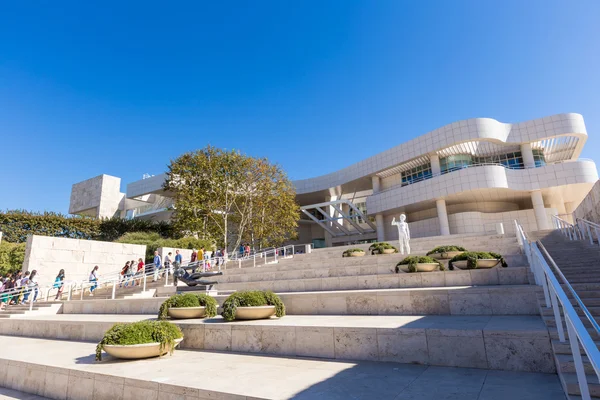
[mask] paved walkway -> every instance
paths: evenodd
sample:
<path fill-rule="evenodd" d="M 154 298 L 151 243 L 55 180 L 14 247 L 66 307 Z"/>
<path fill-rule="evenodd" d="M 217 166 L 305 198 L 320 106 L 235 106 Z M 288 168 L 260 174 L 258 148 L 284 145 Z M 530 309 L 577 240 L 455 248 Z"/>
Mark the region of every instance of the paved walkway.
<path fill-rule="evenodd" d="M 136 398 L 132 394 L 149 399 L 183 398 L 190 399 L 298 399 L 441 400 L 566 400 L 556 375 L 548 374 L 497 371 L 372 362 L 345 362 L 310 359 L 260 356 L 199 351 L 176 351 L 173 356 L 139 361 L 121 361 L 108 358 L 100 364 L 94 361 L 95 344 L 87 343 L 0 336 L 0 380 L 10 379 L 1 375 L 2 371 L 15 374 L 14 368 L 22 368 L 24 373 L 34 365 L 37 378 L 46 371 L 46 382 L 52 381 L 54 394 L 59 389 L 55 382 L 64 382 L 60 390 L 77 390 L 81 393 L 94 393 L 94 398 Z M 180 393 L 179 398 L 166 393 Z"/>
<path fill-rule="evenodd" d="M 1 387 L 0 388 L 0 400 L 51 400 L 47 398 L 39 396 L 18 391 Z"/>

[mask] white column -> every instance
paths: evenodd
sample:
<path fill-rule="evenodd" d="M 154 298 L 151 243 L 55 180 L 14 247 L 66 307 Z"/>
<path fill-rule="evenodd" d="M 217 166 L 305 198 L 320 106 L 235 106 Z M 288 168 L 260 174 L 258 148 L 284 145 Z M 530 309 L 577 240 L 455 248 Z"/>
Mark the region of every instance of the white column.
<path fill-rule="evenodd" d="M 431 168 L 433 176 L 439 175 L 441 172 L 441 170 L 439 156 L 436 154 L 430 156 L 430 160 Z"/>
<path fill-rule="evenodd" d="M 376 224 L 377 238 L 377 242 L 381 242 L 385 241 L 385 234 L 384 219 L 382 214 L 379 213 L 375 215 Z"/>
<path fill-rule="evenodd" d="M 440 231 L 441 235 L 449 235 L 450 233 L 448 218 L 447 214 L 446 203 L 444 199 L 437 199 L 436 202 L 437 213 L 440 226 Z"/>
<path fill-rule="evenodd" d="M 380 191 L 381 181 L 379 176 L 372 176 L 372 184 L 373 194 L 375 194 L 379 192 Z"/>
<path fill-rule="evenodd" d="M 542 195 L 541 190 L 536 190 L 531 192 L 531 198 L 536 219 L 538 230 L 546 230 L 550 229 Z"/>
<path fill-rule="evenodd" d="M 531 144 L 529 143 L 524 143 L 522 144 L 521 145 L 521 150 L 524 166 L 526 168 L 533 168 L 535 167 L 535 163 L 532 151 Z"/>
<path fill-rule="evenodd" d="M 565 202 L 564 204 L 566 215 L 567 213 L 566 220 L 572 223 L 575 223 L 575 217 L 573 214 L 575 210 L 574 203 L 575 202 Z"/>

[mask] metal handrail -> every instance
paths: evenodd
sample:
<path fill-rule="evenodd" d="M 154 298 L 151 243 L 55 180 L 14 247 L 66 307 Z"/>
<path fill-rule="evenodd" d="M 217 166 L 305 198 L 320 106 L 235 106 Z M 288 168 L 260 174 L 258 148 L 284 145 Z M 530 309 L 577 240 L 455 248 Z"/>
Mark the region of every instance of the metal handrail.
<path fill-rule="evenodd" d="M 515 220 L 516 233 L 518 242 L 522 250 L 526 255 L 537 285 L 542 286 L 546 308 L 552 308 L 560 342 L 564 343 L 566 339 L 561 314 L 561 308 L 573 357 L 581 398 L 585 400 L 591 400 L 580 348 L 580 343 L 597 376 L 600 380 L 600 354 L 599 350 L 555 275 L 540 250 L 541 245 L 535 242 L 529 243 L 521 225 Z M 548 261 L 553 259 L 548 255 Z M 561 278 L 566 280 L 561 272 Z M 597 324 L 592 323 L 595 329 Z M 571 291 L 572 287 L 568 285 Z M 580 298 L 576 296 L 579 302 Z"/>
<path fill-rule="evenodd" d="M 571 240 L 578 240 L 583 238 L 583 234 L 581 230 L 578 225 L 575 225 L 561 218 L 557 215 L 552 215 L 552 221 L 555 229 L 559 230 L 567 237 Z"/>

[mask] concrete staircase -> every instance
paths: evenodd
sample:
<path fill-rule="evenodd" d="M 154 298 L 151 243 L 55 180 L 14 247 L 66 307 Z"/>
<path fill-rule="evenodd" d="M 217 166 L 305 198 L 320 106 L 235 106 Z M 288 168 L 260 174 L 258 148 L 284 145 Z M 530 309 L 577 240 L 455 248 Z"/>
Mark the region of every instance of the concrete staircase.
<path fill-rule="evenodd" d="M 600 250 L 597 245 L 592 245 L 587 241 L 571 241 L 558 230 L 540 231 L 527 234 L 529 240 L 539 240 L 575 290 L 577 294 L 594 317 L 600 316 Z M 545 307 L 544 295 L 540 292 L 538 298 L 542 317 L 549 329 L 552 339 L 552 345 L 555 356 L 558 373 L 566 393 L 573 399 L 577 399 L 580 394 L 580 389 L 576 378 L 572 354 L 568 340 L 564 343 L 559 342 L 555 319 L 551 309 Z M 589 361 L 584 357 L 584 367 L 586 372 L 590 394 L 595 398 L 600 398 L 600 384 Z M 562 286 L 591 336 L 600 346 L 600 335 L 594 330 L 579 305 L 565 285 Z"/>
<path fill-rule="evenodd" d="M 527 387 L 528 399 L 564 400 L 557 378 L 550 333 L 539 316 L 537 304 L 538 288 L 529 284 L 528 268 L 514 236 L 463 236 L 415 239 L 412 243 L 413 254 L 424 254 L 438 245 L 455 244 L 474 250 L 494 251 L 506 255 L 509 268 L 405 274 L 393 272 L 393 268 L 401 256 L 387 255 L 341 258 L 344 248 L 321 249 L 273 264 L 227 268 L 217 287 L 221 290 L 266 289 L 277 291 L 286 305 L 288 315 L 280 319 L 226 323 L 219 317 L 209 319 L 174 321 L 185 333 L 181 348 L 171 359 L 90 364 L 87 357 L 94 345 L 114 323 L 142 320 L 154 316 L 165 297 L 143 298 L 122 298 L 136 293 L 135 288 L 115 300 L 101 299 L 101 294 L 79 301 L 64 302 L 63 314 L 48 316 L 27 316 L 0 321 L 0 341 L 2 347 L 10 343 L 27 348 L 57 347 L 69 354 L 66 360 L 48 360 L 35 356 L 27 357 L 15 351 L 0 354 L 0 362 L 16 363 L 26 369 L 57 367 L 67 376 L 64 391 L 55 391 L 61 396 L 49 396 L 45 387 L 6 374 L 4 384 L 12 388 L 55 398 L 68 397 L 72 372 L 84 367 L 86 379 L 90 379 L 95 398 L 127 398 L 123 377 L 151 391 L 160 397 L 161 390 L 197 398 L 299 399 L 304 398 L 415 399 L 438 399 L 455 392 L 457 398 L 485 400 L 497 397 L 498 387 L 486 388 L 487 379 L 495 374 L 503 374 L 502 392 L 515 399 L 525 387 L 519 378 L 525 376 L 538 387 Z M 418 385 L 419 377 L 400 383 L 396 371 L 411 377 L 416 368 L 432 377 Z M 198 380 L 196 368 L 203 363 L 210 362 L 211 379 Z M 177 288 L 165 288 L 161 282 L 149 287 L 159 296 L 171 295 Z M 113 382 L 121 394 L 109 393 L 102 382 Z M 485 376 L 476 386 L 469 380 L 475 377 Z M 217 294 L 216 298 L 220 304 L 227 296 Z M 435 388 L 444 381 L 442 392 Z M 165 381 L 174 387 L 164 388 Z M 224 365 L 222 372 L 216 365 Z"/>
<path fill-rule="evenodd" d="M 31 311 L 29 305 L 17 305 L 9 306 L 4 310 L 0 311 L 0 318 L 12 318 L 20 316 L 41 315 L 53 315 L 58 313 L 61 311 L 63 302 L 58 301 L 54 301 L 50 302 L 36 302 L 33 306 Z"/>

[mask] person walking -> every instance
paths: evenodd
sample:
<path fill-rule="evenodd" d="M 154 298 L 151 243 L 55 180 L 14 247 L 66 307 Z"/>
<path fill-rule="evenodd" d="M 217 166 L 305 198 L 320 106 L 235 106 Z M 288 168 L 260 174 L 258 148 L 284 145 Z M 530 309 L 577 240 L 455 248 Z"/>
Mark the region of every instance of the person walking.
<path fill-rule="evenodd" d="M 168 252 L 164 259 L 164 268 L 165 272 L 167 275 L 172 273 L 172 262 L 173 264 L 172 257 L 172 252 Z"/>
<path fill-rule="evenodd" d="M 144 262 L 142 258 L 139 258 L 138 260 L 136 273 L 138 280 L 137 278 L 137 282 L 138 286 L 141 285 L 141 281 L 142 277 L 145 273 Z"/>
<path fill-rule="evenodd" d="M 190 262 L 192 262 L 192 263 L 196 261 L 198 256 L 197 250 L 195 249 L 193 249 L 192 252 Z"/>
<path fill-rule="evenodd" d="M 162 261 L 158 251 L 155 251 L 154 255 L 154 259 L 153 261 L 154 265 L 154 269 L 153 282 L 157 282 L 156 281 L 159 277 L 159 269 L 160 271 L 162 265 L 161 264 Z"/>
<path fill-rule="evenodd" d="M 55 295 L 55 300 L 58 300 L 62 295 L 62 294 L 64 287 L 65 272 L 64 269 L 61 269 L 55 279 L 55 281 L 53 287 L 57 289 L 58 289 L 56 296 Z"/>
<path fill-rule="evenodd" d="M 90 295 L 88 295 L 93 297 L 93 291 L 97 288 L 98 284 L 97 285 L 98 277 L 98 271 L 99 267 L 96 265 L 91 272 L 89 276 L 89 282 L 93 284 L 90 288 Z"/>
<path fill-rule="evenodd" d="M 37 299 L 38 293 L 38 284 L 37 279 L 38 281 L 37 274 L 37 270 L 33 270 L 29 276 L 27 283 L 25 294 L 23 299 L 22 304 L 26 304 L 32 292 L 34 293 L 34 296 L 32 300 L 34 303 Z"/>

